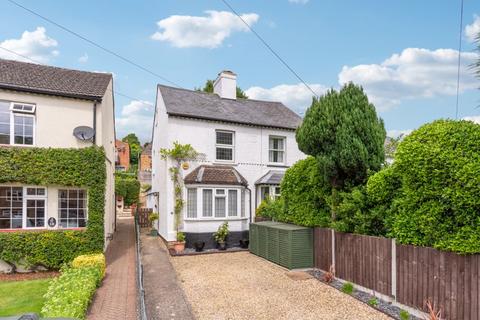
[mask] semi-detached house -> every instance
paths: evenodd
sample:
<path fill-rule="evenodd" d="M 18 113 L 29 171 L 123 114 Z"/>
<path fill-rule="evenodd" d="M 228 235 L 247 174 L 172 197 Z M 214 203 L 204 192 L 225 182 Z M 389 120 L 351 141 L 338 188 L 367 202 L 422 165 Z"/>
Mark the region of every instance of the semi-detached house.
<path fill-rule="evenodd" d="M 104 148 L 106 169 L 104 228 L 105 244 L 108 244 L 115 227 L 114 189 L 115 143 L 113 83 L 112 74 L 79 71 L 23 62 L 0 59 L 0 148 L 83 148 L 95 145 Z M 17 183 L 2 183 L 0 187 L 0 232 L 20 230 L 67 229 L 82 229 L 88 225 L 88 189 L 83 186 L 39 185 L 24 185 Z M 75 128 L 88 127 L 94 132 L 93 138 L 85 139 L 74 133 Z M 79 167 L 79 173 L 86 169 Z"/>
<path fill-rule="evenodd" d="M 162 160 L 159 153 L 162 148 L 171 148 L 174 142 L 191 145 L 200 155 L 194 160 L 189 162 L 188 166 L 182 166 L 181 174 L 184 182 L 183 193 L 186 202 L 180 217 L 180 230 L 186 233 L 187 247 L 191 247 L 195 241 L 206 241 L 206 248 L 215 246 L 212 235 L 223 222 L 228 221 L 231 234 L 228 239 L 229 245 L 238 245 L 239 239 L 248 237 L 249 223 L 253 221 L 256 207 L 267 197 L 276 197 L 281 194 L 280 183 L 286 169 L 305 156 L 298 148 L 295 138 L 295 131 L 301 122 L 301 118 L 280 102 L 263 101 L 236 98 L 236 75 L 229 71 L 222 71 L 215 82 L 213 94 L 158 85 L 152 143 L 152 186 L 147 199 L 147 205 L 160 215 L 157 226 L 159 234 L 167 241 L 176 241 L 174 209 L 174 191 L 169 171 L 172 164 L 171 160 Z"/>

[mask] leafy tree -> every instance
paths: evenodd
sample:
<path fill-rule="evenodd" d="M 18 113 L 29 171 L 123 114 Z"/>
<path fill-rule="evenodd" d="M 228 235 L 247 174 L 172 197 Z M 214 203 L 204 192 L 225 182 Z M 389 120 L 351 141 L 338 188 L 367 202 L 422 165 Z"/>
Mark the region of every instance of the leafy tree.
<path fill-rule="evenodd" d="M 142 151 L 141 143 L 135 133 L 130 133 L 122 139 L 123 142 L 127 142 L 129 144 L 130 150 L 130 163 L 134 165 L 138 165 L 139 157 L 139 156 Z"/>
<path fill-rule="evenodd" d="M 128 174 L 128 173 L 119 172 L 115 174 L 115 191 L 116 195 L 124 197 L 124 205 L 129 206 L 135 203 L 138 203 L 140 190 L 140 184 L 136 177 Z"/>
<path fill-rule="evenodd" d="M 386 135 L 383 120 L 377 116 L 374 105 L 370 103 L 362 88 L 349 82 L 338 92 L 332 89 L 318 99 L 314 98 L 311 106 L 307 111 L 302 124 L 297 130 L 296 139 L 300 150 L 307 154 L 315 157 L 319 166 L 321 174 L 331 188 L 331 198 L 332 220 L 335 220 L 339 197 L 338 192 L 344 188 L 366 183 L 369 171 L 379 171 L 384 161 L 384 143 Z"/>
<path fill-rule="evenodd" d="M 212 80 L 207 80 L 203 88 L 195 88 L 196 91 L 201 91 L 209 93 L 213 93 L 214 91 L 214 85 L 213 87 L 214 81 Z M 237 86 L 236 89 L 236 96 L 237 98 L 248 99 L 248 97 L 245 93 L 241 88 Z"/>

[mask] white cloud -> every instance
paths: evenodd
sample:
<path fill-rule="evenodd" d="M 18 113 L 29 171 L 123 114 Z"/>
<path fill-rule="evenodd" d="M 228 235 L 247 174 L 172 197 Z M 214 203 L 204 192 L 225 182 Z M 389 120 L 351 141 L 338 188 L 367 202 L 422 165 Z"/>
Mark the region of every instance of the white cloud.
<path fill-rule="evenodd" d="M 291 3 L 298 4 L 305 4 L 309 2 L 309 0 L 287 0 Z"/>
<path fill-rule="evenodd" d="M 413 130 L 411 129 L 401 130 L 397 130 L 393 129 L 395 130 L 388 130 L 387 133 L 387 137 L 396 138 L 400 136 L 400 135 L 405 136 L 409 135 Z"/>
<path fill-rule="evenodd" d="M 474 21 L 470 24 L 465 27 L 465 34 L 468 40 L 473 43 L 480 35 L 480 16 L 476 15 L 474 15 Z"/>
<path fill-rule="evenodd" d="M 146 142 L 151 140 L 151 133 L 153 122 L 154 105 L 150 101 L 132 100 L 129 104 L 123 106 L 120 116 L 116 118 L 117 137 L 123 137 L 132 132 L 136 133 L 141 141 Z"/>
<path fill-rule="evenodd" d="M 29 62 L 36 61 L 42 63 L 47 63 L 51 58 L 58 56 L 59 52 L 56 49 L 58 42 L 54 39 L 47 36 L 45 27 L 38 27 L 33 31 L 24 31 L 19 39 L 7 39 L 0 43 L 0 47 L 2 47 L 17 53 L 20 55 L 18 55 L 4 50 L 0 50 L 0 58 L 16 60 Z M 33 59 L 30 60 L 20 56 L 21 55 Z"/>
<path fill-rule="evenodd" d="M 279 101 L 283 103 L 294 111 L 302 115 L 303 115 L 305 110 L 311 105 L 313 94 L 303 83 L 295 84 L 294 85 L 282 84 L 268 89 L 260 87 L 251 87 L 245 91 L 249 98 L 254 99 L 272 101 Z M 309 84 L 310 88 L 319 96 L 325 93 L 328 88 L 320 84 Z"/>
<path fill-rule="evenodd" d="M 246 32 L 249 30 L 245 24 L 237 16 L 230 12 L 209 10 L 205 12 L 208 16 L 190 16 L 174 15 L 156 22 L 160 30 L 154 33 L 151 38 L 155 40 L 170 42 L 173 46 L 181 48 L 194 47 L 215 48 L 221 45 L 226 38 L 230 36 L 233 32 L 240 31 Z M 260 15 L 253 13 L 241 14 L 241 17 L 251 26 L 258 21 Z"/>
<path fill-rule="evenodd" d="M 432 50 L 416 48 L 406 48 L 399 54 L 395 54 L 379 64 L 359 65 L 352 67 L 344 66 L 339 74 L 339 83 L 344 84 L 350 81 L 363 86 L 366 92 L 379 111 L 384 111 L 399 103 L 404 99 L 412 99 L 425 98 L 456 94 L 458 51 L 451 49 L 442 49 Z M 470 66 L 478 57 L 477 53 L 463 52 L 461 58 L 460 94 L 469 89 L 475 89 L 478 85 Z"/>
<path fill-rule="evenodd" d="M 84 53 L 83 55 L 78 58 L 78 61 L 81 63 L 86 63 L 88 61 L 89 57 L 87 53 Z"/>
<path fill-rule="evenodd" d="M 475 123 L 480 124 L 480 115 L 476 115 L 478 116 L 468 116 L 463 118 L 463 120 L 471 121 Z"/>

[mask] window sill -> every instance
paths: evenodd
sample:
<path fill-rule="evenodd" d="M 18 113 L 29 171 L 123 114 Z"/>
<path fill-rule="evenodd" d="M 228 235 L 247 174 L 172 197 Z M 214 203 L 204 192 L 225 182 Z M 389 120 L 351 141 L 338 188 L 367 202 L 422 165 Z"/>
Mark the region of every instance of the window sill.
<path fill-rule="evenodd" d="M 237 165 L 234 161 L 224 160 L 226 161 L 220 160 L 215 160 L 215 161 L 211 163 L 214 165 L 224 165 L 237 166 Z"/>
<path fill-rule="evenodd" d="M 228 217 L 224 218 L 184 218 L 184 221 L 195 222 L 199 222 L 218 221 L 238 221 L 247 220 L 250 218 L 246 217 Z"/>
<path fill-rule="evenodd" d="M 283 163 L 267 163 L 267 167 L 273 167 L 284 168 L 288 168 L 290 167 Z"/>
<path fill-rule="evenodd" d="M 37 146 L 33 145 L 29 145 L 13 144 L 0 144 L 0 147 L 8 147 L 25 148 L 33 148 Z"/>
<path fill-rule="evenodd" d="M 66 231 L 83 231 L 87 229 L 86 227 L 80 227 L 76 228 L 50 228 L 52 229 L 46 228 L 30 228 L 24 229 L 26 228 L 14 229 L 0 229 L 0 233 L 19 232 L 36 232 L 53 231 L 57 232 Z"/>

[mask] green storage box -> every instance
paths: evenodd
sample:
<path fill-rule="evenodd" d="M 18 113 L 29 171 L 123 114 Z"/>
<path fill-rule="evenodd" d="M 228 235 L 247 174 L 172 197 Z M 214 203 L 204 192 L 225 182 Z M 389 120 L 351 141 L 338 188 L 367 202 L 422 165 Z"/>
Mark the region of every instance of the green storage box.
<path fill-rule="evenodd" d="M 311 228 L 298 226 L 290 224 L 268 221 L 264 221 L 250 224 L 250 243 L 249 247 L 251 252 L 270 261 L 290 269 L 307 268 L 313 267 L 313 229 Z"/>

